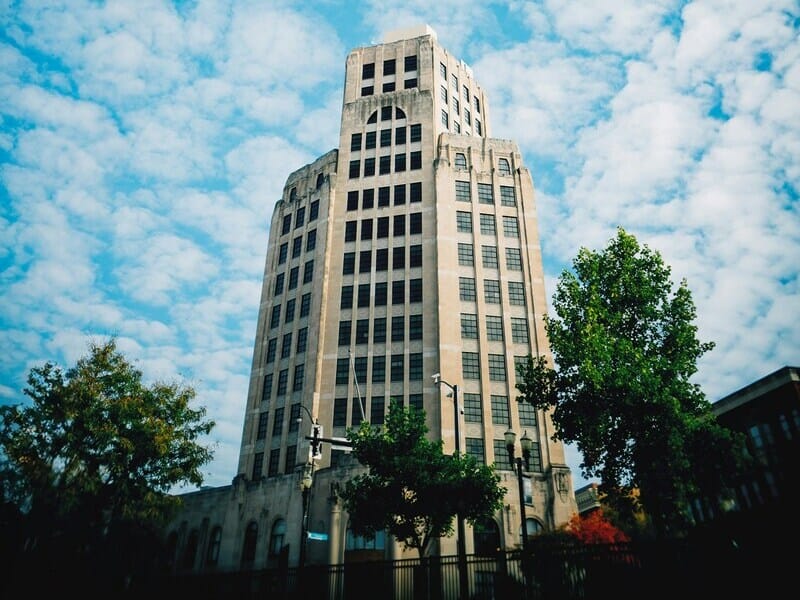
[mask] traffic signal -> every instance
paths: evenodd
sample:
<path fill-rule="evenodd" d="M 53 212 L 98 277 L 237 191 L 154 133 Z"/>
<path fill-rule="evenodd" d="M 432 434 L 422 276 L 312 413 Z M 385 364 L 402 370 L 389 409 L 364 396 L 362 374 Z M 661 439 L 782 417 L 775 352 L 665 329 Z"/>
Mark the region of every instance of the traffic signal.
<path fill-rule="evenodd" d="M 312 453 L 312 459 L 316 460 L 320 460 L 322 457 L 322 443 L 323 429 L 322 425 L 318 423 L 314 423 L 313 428 L 313 435 L 311 443 Z"/>

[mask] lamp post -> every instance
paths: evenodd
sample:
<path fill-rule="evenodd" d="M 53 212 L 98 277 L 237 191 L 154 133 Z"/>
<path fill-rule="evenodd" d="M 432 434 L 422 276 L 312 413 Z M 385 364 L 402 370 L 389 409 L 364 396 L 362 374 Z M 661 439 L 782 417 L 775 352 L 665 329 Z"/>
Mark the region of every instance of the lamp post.
<path fill-rule="evenodd" d="M 522 552 L 521 559 L 523 572 L 525 580 L 525 595 L 527 595 L 528 585 L 529 580 L 527 564 L 528 552 L 528 542 L 523 475 L 523 458 L 526 470 L 531 469 L 529 464 L 532 447 L 532 441 L 525 430 L 520 440 L 520 444 L 522 451 L 522 457 L 515 457 L 515 448 L 516 434 L 510 427 L 504 434 L 506 446 L 510 461 L 517 475 L 521 525 Z"/>
<path fill-rule="evenodd" d="M 311 451 L 303 468 L 302 477 L 300 481 L 300 488 L 302 495 L 302 510 L 300 552 L 298 561 L 298 565 L 300 569 L 304 568 L 308 533 L 308 518 L 311 488 L 313 484 L 314 461 L 319 443 L 319 423 L 313 418 L 308 410 L 305 406 L 299 405 L 307 414 L 312 424 L 313 434 L 313 438 L 311 446 Z M 298 423 L 302 421 L 302 415 L 297 419 Z"/>
<path fill-rule="evenodd" d="M 460 592 L 460 599 L 465 600 L 468 596 L 468 584 L 465 542 L 465 530 L 463 517 L 459 511 L 456 515 L 457 523 L 457 553 L 459 568 Z M 458 403 L 458 385 L 452 385 L 442 379 L 440 374 L 436 373 L 432 377 L 436 385 L 442 384 L 448 387 L 452 392 L 454 409 L 455 456 L 458 457 L 460 453 L 459 412 Z"/>

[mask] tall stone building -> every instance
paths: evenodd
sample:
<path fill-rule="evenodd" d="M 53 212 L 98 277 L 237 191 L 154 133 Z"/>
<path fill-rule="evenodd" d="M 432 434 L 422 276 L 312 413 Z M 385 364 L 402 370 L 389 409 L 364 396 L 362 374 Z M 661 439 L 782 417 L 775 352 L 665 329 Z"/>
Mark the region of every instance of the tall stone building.
<path fill-rule="evenodd" d="M 405 558 L 401 546 L 386 536 L 367 541 L 350 535 L 338 491 L 340 484 L 362 468 L 343 448 L 323 441 L 320 455 L 312 460 L 309 438 L 317 421 L 324 439 L 344 438 L 346 429 L 365 420 L 381 425 L 391 401 L 425 409 L 431 437 L 444 439 L 445 453 L 461 450 L 497 467 L 507 492 L 503 508 L 490 523 L 464 529 L 466 553 L 519 546 L 522 537 L 518 485 L 503 438 L 507 429 L 534 440 L 529 469 L 524 479 L 528 531 L 532 534 L 564 523 L 577 511 L 563 446 L 550 440 L 554 430 L 549 416 L 517 402 L 515 366 L 529 354 L 549 354 L 542 316 L 547 311 L 532 178 L 514 141 L 491 138 L 490 104 L 469 66 L 441 47 L 430 27 L 390 33 L 382 44 L 354 49 L 347 58 L 339 147 L 291 174 L 272 217 L 238 470 L 231 485 L 183 495 L 185 507 L 169 534 L 179 570 L 230 570 L 304 562 L 334 564 L 361 558 Z M 456 554 L 456 539 L 441 539 L 436 552 Z M 309 482 L 306 520 L 308 535 L 304 535 L 303 483 Z"/>

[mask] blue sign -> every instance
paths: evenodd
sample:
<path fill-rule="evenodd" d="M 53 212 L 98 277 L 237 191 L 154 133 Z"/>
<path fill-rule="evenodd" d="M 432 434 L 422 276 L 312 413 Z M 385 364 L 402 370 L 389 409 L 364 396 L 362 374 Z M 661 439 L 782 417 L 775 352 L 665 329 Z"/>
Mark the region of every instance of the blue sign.
<path fill-rule="evenodd" d="M 307 532 L 308 539 L 313 540 L 323 541 L 327 541 L 328 539 L 328 534 L 324 533 L 319 533 L 308 531 L 310 532 Z"/>

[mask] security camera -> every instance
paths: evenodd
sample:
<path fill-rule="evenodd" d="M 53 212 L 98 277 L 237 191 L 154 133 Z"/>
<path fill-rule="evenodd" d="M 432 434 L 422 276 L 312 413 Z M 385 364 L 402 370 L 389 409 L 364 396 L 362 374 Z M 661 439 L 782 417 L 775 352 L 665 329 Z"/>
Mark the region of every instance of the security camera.
<path fill-rule="evenodd" d="M 438 384 L 440 380 L 441 376 L 440 373 L 436 373 L 432 375 L 432 378 L 435 384 Z"/>

